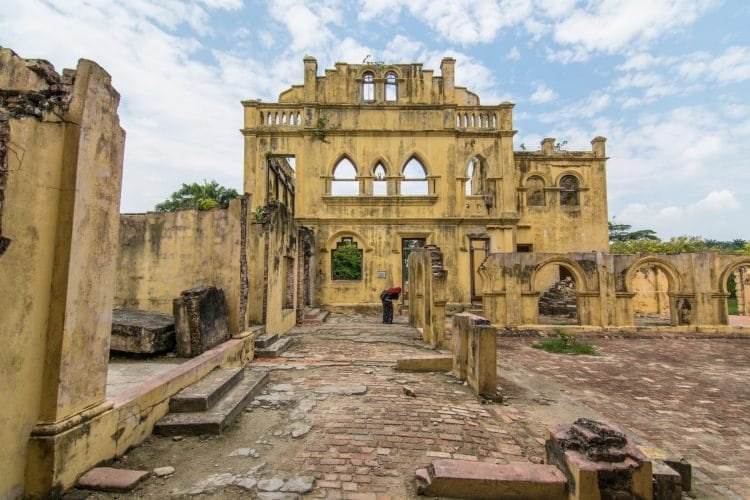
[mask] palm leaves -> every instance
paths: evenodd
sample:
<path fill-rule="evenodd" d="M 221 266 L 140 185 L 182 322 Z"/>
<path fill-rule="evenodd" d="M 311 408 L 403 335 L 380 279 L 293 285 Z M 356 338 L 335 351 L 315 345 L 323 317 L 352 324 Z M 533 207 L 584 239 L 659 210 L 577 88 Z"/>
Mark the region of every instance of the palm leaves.
<path fill-rule="evenodd" d="M 194 183 L 190 184 L 183 183 L 180 189 L 172 194 L 169 199 L 156 205 L 154 209 L 158 212 L 171 212 L 184 209 L 207 210 L 215 208 L 227 208 L 230 200 L 239 196 L 235 189 L 223 187 L 213 180 L 209 182 L 204 180 L 203 184 Z"/>

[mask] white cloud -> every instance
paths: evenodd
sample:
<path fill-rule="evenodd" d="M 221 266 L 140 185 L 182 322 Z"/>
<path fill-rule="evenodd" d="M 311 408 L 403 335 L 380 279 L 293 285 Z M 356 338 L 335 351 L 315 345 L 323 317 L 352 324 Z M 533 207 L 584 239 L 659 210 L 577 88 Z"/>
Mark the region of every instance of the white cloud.
<path fill-rule="evenodd" d="M 555 24 L 553 38 L 558 44 L 570 47 L 570 52 L 566 54 L 572 60 L 582 60 L 590 54 L 599 52 L 612 53 L 632 51 L 634 47 L 642 46 L 669 33 L 683 29 L 691 24 L 703 13 L 717 3 L 711 0 L 602 0 L 604 1 L 587 3 L 585 7 L 575 9 L 568 15 Z"/>
<path fill-rule="evenodd" d="M 715 212 L 726 212 L 738 210 L 741 206 L 735 197 L 732 191 L 725 189 L 720 191 L 712 191 L 704 198 L 693 205 L 690 209 L 699 210 L 705 210 Z"/>
<path fill-rule="evenodd" d="M 538 104 L 546 103 L 554 100 L 559 96 L 556 92 L 543 84 L 538 84 L 535 90 L 528 99 L 532 102 Z"/>
<path fill-rule="evenodd" d="M 750 48 L 735 46 L 729 48 L 721 55 L 717 56 L 704 52 L 691 54 L 679 67 L 679 73 L 683 76 L 692 79 L 702 78 L 711 81 L 715 81 L 721 84 L 727 84 L 750 80 Z"/>
<path fill-rule="evenodd" d="M 737 224 L 732 215 L 742 207 L 731 190 L 711 191 L 702 199 L 694 203 L 690 203 L 684 206 L 667 205 L 657 202 L 645 203 L 630 203 L 615 215 L 616 221 L 639 227 L 654 229 L 660 237 L 666 239 L 676 236 L 684 235 L 727 240 L 737 238 L 747 238 L 746 228 Z"/>
<path fill-rule="evenodd" d="M 506 56 L 506 59 L 513 61 L 517 61 L 521 59 L 520 51 L 519 51 L 517 47 L 513 46 Z"/>

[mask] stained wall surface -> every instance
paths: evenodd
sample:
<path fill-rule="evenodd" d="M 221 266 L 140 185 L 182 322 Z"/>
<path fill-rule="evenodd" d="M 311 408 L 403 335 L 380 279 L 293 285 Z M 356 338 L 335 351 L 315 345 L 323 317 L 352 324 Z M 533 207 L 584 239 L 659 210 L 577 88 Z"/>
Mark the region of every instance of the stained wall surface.
<path fill-rule="evenodd" d="M 339 64 L 320 75 L 314 58 L 304 59 L 304 82 L 282 93 L 277 103 L 244 100 L 245 191 L 253 193 L 255 205 L 261 206 L 274 195 L 270 158 L 293 158 L 296 189 L 293 208 L 298 223 L 314 230 L 316 263 L 315 276 L 315 302 L 330 310 L 375 309 L 381 289 L 406 283 L 404 240 L 417 239 L 441 247 L 449 275 L 445 294 L 449 304 L 466 304 L 479 295 L 481 277 L 476 270 L 489 252 L 515 252 L 521 245 L 534 251 L 603 251 L 608 249 L 604 138 L 594 138 L 591 151 L 567 152 L 555 148 L 554 139 L 545 140 L 537 152 L 513 152 L 512 103 L 481 105 L 478 95 L 455 85 L 454 60 L 446 57 L 441 64 L 440 76 L 418 64 Z M 351 239 L 363 253 L 362 279 L 341 281 L 332 275 L 331 255 L 339 243 Z M 527 181 L 532 174 L 543 180 L 544 207 L 527 203 Z M 561 206 L 562 180 L 567 176 L 575 177 L 575 204 Z"/>
<path fill-rule="evenodd" d="M 65 70 L 61 76 L 44 60 L 24 60 L 8 49 L 0 49 L 0 87 L 6 95 L 0 107 L 0 225 L 4 251 L 0 253 L 0 310 L 3 318 L 0 329 L 3 346 L 0 355 L 0 440 L 0 498 L 42 495 L 70 484 L 80 470 L 107 457 L 109 440 L 102 440 L 81 431 L 82 427 L 109 414 L 105 394 L 114 273 L 114 250 L 116 245 L 124 140 L 117 113 L 119 98 L 104 70 L 91 61 L 80 60 L 75 71 Z"/>

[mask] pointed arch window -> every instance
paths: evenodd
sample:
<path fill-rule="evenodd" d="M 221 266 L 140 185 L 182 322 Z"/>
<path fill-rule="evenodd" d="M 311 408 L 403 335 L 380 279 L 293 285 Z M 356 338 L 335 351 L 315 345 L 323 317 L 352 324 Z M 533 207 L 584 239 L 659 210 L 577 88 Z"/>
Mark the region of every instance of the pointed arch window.
<path fill-rule="evenodd" d="M 545 185 L 544 180 L 539 176 L 534 175 L 528 178 L 526 182 L 526 198 L 528 206 L 546 206 L 545 192 L 544 189 Z"/>
<path fill-rule="evenodd" d="M 385 100 L 391 102 L 397 101 L 398 97 L 398 90 L 397 77 L 394 72 L 389 72 L 384 76 L 386 77 L 385 90 Z"/>
<path fill-rule="evenodd" d="M 467 169 L 467 174 L 468 180 L 466 183 L 466 190 L 465 192 L 467 196 L 480 196 L 486 194 L 486 174 L 484 165 L 480 159 L 474 156 L 469 162 Z"/>
<path fill-rule="evenodd" d="M 331 195 L 336 196 L 355 196 L 359 195 L 359 181 L 356 179 L 357 175 L 357 170 L 353 163 L 347 158 L 342 158 L 336 165 L 333 170 L 333 179 L 331 183 Z"/>
<path fill-rule="evenodd" d="M 421 196 L 429 194 L 429 185 L 426 179 L 426 170 L 420 161 L 415 158 L 411 158 L 405 165 L 402 173 L 403 177 L 401 184 L 401 195 Z"/>
<path fill-rule="evenodd" d="M 382 163 L 378 163 L 373 170 L 373 196 L 388 196 L 387 182 L 386 178 L 387 172 L 385 168 Z"/>
<path fill-rule="evenodd" d="M 580 202 L 579 197 L 580 183 L 577 177 L 573 175 L 566 175 L 561 178 L 559 188 L 560 186 L 560 206 L 578 206 Z"/>
<path fill-rule="evenodd" d="M 375 97 L 374 74 L 371 72 L 366 72 L 363 76 L 363 80 L 362 95 L 364 101 L 374 101 Z"/>

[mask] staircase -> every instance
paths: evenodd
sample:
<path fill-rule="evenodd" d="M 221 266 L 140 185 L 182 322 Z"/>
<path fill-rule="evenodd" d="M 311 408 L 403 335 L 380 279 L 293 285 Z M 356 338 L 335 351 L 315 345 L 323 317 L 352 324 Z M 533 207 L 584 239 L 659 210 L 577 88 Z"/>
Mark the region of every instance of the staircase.
<path fill-rule="evenodd" d="M 327 311 L 322 310 L 319 308 L 306 308 L 304 313 L 303 324 L 306 325 L 319 325 L 323 323 L 329 314 Z"/>
<path fill-rule="evenodd" d="M 273 358 L 277 357 L 286 351 L 293 343 L 294 339 L 290 337 L 286 337 L 279 339 L 276 334 L 268 333 L 263 333 L 254 339 L 255 356 L 257 358 Z"/>
<path fill-rule="evenodd" d="M 155 424 L 153 433 L 166 436 L 183 435 L 220 434 L 235 420 L 237 416 L 246 406 L 268 383 L 268 372 L 247 372 L 241 368 L 217 368 L 201 379 L 177 393 L 170 399 L 169 413 Z"/>

